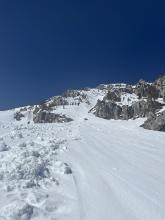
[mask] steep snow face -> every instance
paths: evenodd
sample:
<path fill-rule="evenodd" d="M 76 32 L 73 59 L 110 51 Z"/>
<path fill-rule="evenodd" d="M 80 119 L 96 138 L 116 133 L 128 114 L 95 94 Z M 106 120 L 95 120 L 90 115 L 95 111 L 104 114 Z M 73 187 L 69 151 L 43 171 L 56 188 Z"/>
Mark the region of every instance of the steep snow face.
<path fill-rule="evenodd" d="M 146 130 L 138 126 L 143 123 L 143 119 L 123 121 L 107 120 L 95 117 L 92 113 L 88 113 L 91 108 L 95 105 L 98 99 L 102 99 L 106 92 L 98 89 L 91 89 L 88 91 L 83 91 L 87 96 L 87 100 L 75 105 L 58 106 L 52 110 L 56 113 L 65 114 L 75 120 L 69 123 L 53 124 L 35 124 L 31 121 L 29 125 L 27 116 L 23 120 L 16 122 L 13 118 L 14 110 L 2 112 L 0 114 L 0 220 L 99 220 L 103 219 L 126 220 L 165 220 L 165 192 L 164 188 L 165 178 L 164 172 L 165 168 L 164 157 L 165 159 L 165 145 L 164 143 L 165 133 Z M 125 94 L 121 102 L 126 103 L 129 97 L 129 102 L 136 100 L 136 96 Z M 77 98 L 65 98 L 72 103 Z"/>

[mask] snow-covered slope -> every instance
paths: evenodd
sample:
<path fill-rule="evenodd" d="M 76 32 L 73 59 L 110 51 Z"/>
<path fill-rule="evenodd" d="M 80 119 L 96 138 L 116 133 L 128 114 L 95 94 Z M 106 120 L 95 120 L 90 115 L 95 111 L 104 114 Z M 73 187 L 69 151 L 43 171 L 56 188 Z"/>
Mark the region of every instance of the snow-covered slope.
<path fill-rule="evenodd" d="M 164 173 L 165 167 L 164 158 L 165 154 L 164 133 L 155 132 L 153 136 L 153 131 L 145 131 L 137 126 L 142 122 L 137 119 L 136 123 L 132 121 L 108 121 L 94 118 L 79 125 L 79 132 L 80 140 L 74 141 L 70 144 L 69 153 L 66 154 L 73 170 L 73 176 L 79 200 L 79 209 L 80 219 L 91 220 L 89 219 L 98 220 L 102 219 L 129 220 L 144 219 L 153 220 L 157 219 L 161 220 L 165 219 L 165 206 L 164 208 L 165 196 L 164 184 L 165 178 Z"/>
<path fill-rule="evenodd" d="M 165 133 L 146 130 L 138 126 L 145 120 L 141 119 L 124 121 L 107 120 L 95 117 L 92 113 L 88 113 L 91 108 L 96 104 L 98 98 L 102 99 L 105 93 L 104 90 L 92 89 L 84 92 L 87 96 L 89 103 L 83 102 L 77 105 L 57 106 L 53 112 L 64 114 L 72 118 L 74 120 L 68 123 L 36 124 L 32 122 L 28 125 L 26 118 L 22 121 L 18 122 L 13 119 L 14 110 L 0 112 L 0 216 L 0 220 L 103 220 L 165 220 L 165 164 L 164 160 L 165 156 Z M 133 100 L 137 98 L 134 96 L 128 97 Z M 71 102 L 75 101 L 70 98 L 66 98 Z"/>

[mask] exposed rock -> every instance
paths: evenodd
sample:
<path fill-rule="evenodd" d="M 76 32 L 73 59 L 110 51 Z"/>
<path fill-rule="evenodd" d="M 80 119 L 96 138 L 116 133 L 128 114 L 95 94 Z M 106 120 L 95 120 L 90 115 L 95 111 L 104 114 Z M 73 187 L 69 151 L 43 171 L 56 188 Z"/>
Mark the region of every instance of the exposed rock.
<path fill-rule="evenodd" d="M 133 92 L 133 87 L 130 85 L 126 85 L 126 87 L 124 91 L 122 91 L 128 93 L 132 94 Z"/>
<path fill-rule="evenodd" d="M 139 80 L 139 81 L 136 85 L 135 90 L 134 88 L 134 92 L 139 98 L 146 97 L 148 96 L 148 92 L 149 84 L 143 80 Z"/>
<path fill-rule="evenodd" d="M 51 100 L 48 104 L 49 108 L 59 106 L 63 105 L 61 106 L 69 105 L 68 101 L 64 98 L 66 97 L 59 96 L 58 96 L 51 98 Z"/>
<path fill-rule="evenodd" d="M 105 101 L 101 101 L 99 99 L 95 107 L 95 112 L 94 114 L 98 117 L 99 117 L 107 119 L 119 119 L 122 111 L 122 108 L 114 102 L 112 101 L 107 102 Z"/>
<path fill-rule="evenodd" d="M 145 98 L 146 98 L 150 100 L 156 100 L 159 96 L 159 91 L 158 86 L 157 88 L 155 84 L 148 83 L 143 80 L 140 80 L 137 84 L 134 90 L 134 93 L 140 98 L 138 99 Z"/>
<path fill-rule="evenodd" d="M 103 99 L 103 101 L 98 100 L 98 101 L 95 107 L 94 108 L 94 112 L 92 108 L 92 110 L 97 117 L 99 117 L 107 119 L 118 119 L 127 120 L 133 118 L 144 117 L 148 116 L 149 113 L 152 112 L 154 113 L 161 109 L 162 106 L 163 105 L 155 101 L 143 100 L 136 102 L 134 102 L 131 106 L 125 105 L 120 105 L 115 102 L 116 101 L 108 100 L 107 98 L 107 94 Z"/>
<path fill-rule="evenodd" d="M 34 123 L 54 123 L 58 122 L 59 123 L 68 122 L 72 121 L 72 119 L 67 117 L 64 115 L 57 114 L 45 111 L 40 111 L 40 112 L 35 115 L 34 115 L 33 119 Z"/>
<path fill-rule="evenodd" d="M 143 125 L 140 126 L 146 129 L 160 131 L 165 131 L 165 112 L 164 110 L 161 114 L 157 115 L 153 114 L 153 113 L 149 115 L 148 119 L 145 121 Z"/>
<path fill-rule="evenodd" d="M 94 114 L 98 117 L 104 118 L 107 119 L 118 119 L 127 120 L 133 118 L 134 114 L 134 112 L 132 106 L 125 105 L 121 106 L 117 105 L 115 102 L 111 101 L 107 102 L 103 101 L 98 101 L 97 105 L 95 106 L 95 110 Z"/>
<path fill-rule="evenodd" d="M 64 174 L 72 174 L 72 170 L 67 163 L 64 163 L 65 167 L 64 170 Z"/>
<path fill-rule="evenodd" d="M 15 118 L 18 122 L 19 121 L 23 118 L 26 117 L 19 111 L 14 114 L 14 120 Z"/>
<path fill-rule="evenodd" d="M 165 76 L 163 76 L 159 78 L 154 82 L 154 84 L 159 91 L 159 97 L 162 97 L 165 102 Z"/>
<path fill-rule="evenodd" d="M 79 91 L 75 90 L 66 90 L 68 91 L 64 92 L 63 97 L 67 98 L 68 97 L 74 97 L 72 98 L 79 96 L 80 96 L 81 93 Z"/>
<path fill-rule="evenodd" d="M 69 104 L 65 97 L 61 96 L 54 96 L 47 100 L 44 100 L 44 101 L 39 104 L 41 105 L 35 106 L 35 107 L 33 111 L 34 114 L 41 110 L 51 111 L 53 109 L 58 106 L 62 106 L 69 105 Z"/>
<path fill-rule="evenodd" d="M 155 113 L 156 111 L 160 110 L 162 106 L 159 102 L 153 101 L 148 101 L 143 100 L 133 103 L 132 107 L 134 112 L 134 115 L 132 115 L 136 118 L 137 117 L 144 117 L 149 116 L 147 115 L 151 112 Z"/>
<path fill-rule="evenodd" d="M 90 88 L 88 87 L 83 88 L 84 91 L 90 91 Z"/>
<path fill-rule="evenodd" d="M 133 116 L 134 118 L 139 117 L 145 117 L 146 102 L 147 101 L 141 100 L 143 101 L 140 101 L 133 103 L 132 107 L 133 109 Z"/>
<path fill-rule="evenodd" d="M 96 87 L 96 88 L 100 90 L 104 90 L 113 91 L 115 90 L 121 93 L 122 92 L 129 93 L 133 93 L 133 87 L 131 85 L 123 84 L 112 84 L 104 85 L 106 84 L 101 84 Z"/>
<path fill-rule="evenodd" d="M 35 106 L 34 110 L 33 111 L 34 116 L 36 114 L 40 111 L 40 106 Z"/>
<path fill-rule="evenodd" d="M 155 85 L 149 85 L 148 92 L 148 100 L 155 100 L 159 98 L 159 90 L 157 89 Z"/>
<path fill-rule="evenodd" d="M 103 84 L 101 84 L 96 87 L 98 90 L 102 90 L 107 88 L 107 86 Z"/>
<path fill-rule="evenodd" d="M 123 104 L 122 109 L 121 116 L 120 116 L 122 120 L 127 120 L 133 118 L 134 114 L 134 112 L 132 106 L 124 105 Z"/>
<path fill-rule="evenodd" d="M 98 90 L 104 90 L 102 93 L 102 96 L 105 92 L 107 93 L 104 97 L 102 101 L 98 100 L 96 104 L 89 112 L 93 113 L 98 117 L 108 119 L 119 119 L 124 120 L 133 119 L 141 117 L 148 117 L 146 124 L 151 121 L 158 117 L 156 115 L 163 105 L 161 100 L 156 98 L 163 98 L 165 102 L 165 76 L 162 76 L 153 83 L 149 83 L 141 80 L 134 86 L 123 83 L 113 84 L 102 84 L 97 87 Z M 64 115 L 53 113 L 57 106 L 63 106 L 64 109 L 66 105 L 80 105 L 81 103 L 85 103 L 90 104 L 88 95 L 89 88 L 81 90 L 68 90 L 61 96 L 55 96 L 39 104 L 39 105 L 22 108 L 14 114 L 14 118 L 19 121 L 24 117 L 28 117 L 28 109 L 33 113 L 33 119 L 34 123 L 42 123 L 69 122 L 73 120 Z M 85 117 L 84 120 L 88 120 Z M 31 121 L 30 119 L 26 121 Z"/>
<path fill-rule="evenodd" d="M 44 111 L 49 111 L 50 109 L 49 103 L 48 105 L 46 102 L 44 102 L 42 103 L 38 106 L 39 110 L 43 111 L 46 110 Z"/>
<path fill-rule="evenodd" d="M 121 95 L 119 91 L 117 90 L 113 91 L 108 91 L 107 95 L 105 96 L 103 100 L 106 100 L 104 101 L 109 100 L 117 102 L 120 102 L 121 100 Z"/>
<path fill-rule="evenodd" d="M 7 144 L 3 142 L 1 143 L 0 144 L 0 152 L 7 151 L 10 149 L 8 145 L 7 147 Z"/>

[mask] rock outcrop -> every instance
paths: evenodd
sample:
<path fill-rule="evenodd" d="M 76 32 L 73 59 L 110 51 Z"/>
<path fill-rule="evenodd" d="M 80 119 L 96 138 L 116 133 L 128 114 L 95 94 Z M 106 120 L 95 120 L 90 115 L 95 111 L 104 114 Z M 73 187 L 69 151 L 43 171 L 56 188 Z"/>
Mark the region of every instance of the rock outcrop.
<path fill-rule="evenodd" d="M 98 100 L 96 105 L 91 111 L 98 117 L 106 119 L 125 120 L 139 118 L 147 117 L 147 119 L 142 126 L 143 128 L 152 130 L 165 131 L 165 111 L 159 114 L 159 112 L 165 104 L 161 101 L 165 101 L 165 76 L 158 78 L 154 83 L 148 83 L 141 79 L 135 86 L 130 86 L 122 84 L 117 85 L 115 84 L 104 85 L 104 84 L 98 86 L 97 88 L 101 90 L 107 91 L 107 93 L 104 97 L 102 101 Z M 124 94 L 134 94 L 137 96 L 137 100 L 133 100 L 129 103 L 125 104 L 124 99 L 120 97 Z M 126 95 L 129 100 L 130 95 Z M 159 100 L 158 98 L 164 98 Z"/>
<path fill-rule="evenodd" d="M 73 121 L 72 119 L 67 117 L 64 115 L 57 114 L 45 111 L 40 111 L 35 115 L 34 115 L 33 119 L 34 123 L 60 123 Z"/>
<path fill-rule="evenodd" d="M 95 107 L 95 111 L 94 114 L 98 117 L 106 119 L 117 119 L 115 120 L 119 119 L 122 111 L 122 108 L 114 102 L 112 101 L 107 102 L 105 101 L 101 101 L 99 99 Z"/>
<path fill-rule="evenodd" d="M 143 80 L 139 80 L 139 81 L 136 85 L 134 89 L 134 93 L 139 97 L 139 99 L 143 97 L 147 97 L 148 96 L 148 92 L 149 84 Z"/>
<path fill-rule="evenodd" d="M 17 111 L 14 115 L 14 119 L 18 121 L 22 121 L 20 120 L 25 117 L 20 111 Z"/>
<path fill-rule="evenodd" d="M 68 98 L 69 97 L 73 97 L 73 98 L 81 95 L 80 91 L 74 90 L 67 90 L 67 91 L 63 93 L 63 97 Z"/>
<path fill-rule="evenodd" d="M 133 111 L 133 117 L 136 118 L 142 117 L 146 117 L 148 116 L 150 112 L 154 113 L 158 111 L 162 108 L 162 104 L 156 101 L 146 100 L 139 100 L 141 101 L 135 102 L 133 103 L 131 107 L 132 107 Z"/>
<path fill-rule="evenodd" d="M 158 90 L 159 92 L 159 97 L 162 97 L 165 103 L 165 76 L 163 76 L 159 78 L 154 82 L 154 84 Z"/>
<path fill-rule="evenodd" d="M 113 90 L 115 91 L 108 91 L 108 92 L 104 98 L 102 99 L 104 100 L 108 100 L 118 102 L 122 101 L 121 100 L 121 93 L 117 90 Z"/>
<path fill-rule="evenodd" d="M 93 104 L 94 107 L 90 110 L 95 116 L 106 119 L 125 120 L 148 117 L 146 122 L 145 122 L 143 127 L 146 128 L 156 130 L 156 129 L 163 130 L 163 122 L 165 114 L 157 115 L 162 108 L 165 104 L 165 76 L 162 76 L 152 83 L 145 82 L 144 80 L 140 80 L 136 85 L 129 85 L 124 83 L 110 84 L 102 84 L 93 89 L 86 88 L 82 90 L 68 90 L 60 96 L 55 96 L 48 99 L 38 105 L 30 106 L 26 108 L 22 108 L 15 113 L 14 117 L 17 121 L 21 121 L 23 117 L 27 118 L 27 122 L 30 123 L 33 119 L 34 123 L 56 123 L 67 122 L 72 121 L 72 119 L 63 114 L 62 111 L 67 105 L 66 110 L 70 106 L 78 106 L 84 103 L 89 105 Z M 97 97 L 101 99 L 94 103 Z M 157 124 L 161 124 L 160 128 Z M 60 111 L 57 111 L 59 107 Z"/>
<path fill-rule="evenodd" d="M 120 119 L 125 120 L 126 120 L 130 119 L 134 117 L 134 111 L 132 107 L 133 106 L 123 105 L 122 108 L 121 116 Z"/>
<path fill-rule="evenodd" d="M 66 97 L 59 96 L 51 98 L 50 102 L 49 100 L 46 102 L 45 103 L 47 104 L 48 108 L 57 107 L 58 106 L 62 106 L 69 105 L 69 102 L 64 98 Z"/>
<path fill-rule="evenodd" d="M 150 114 L 148 118 L 141 127 L 145 128 L 146 129 L 160 131 L 165 131 L 165 111 L 163 111 L 163 112 L 157 115 L 152 113 L 153 114 Z"/>
<path fill-rule="evenodd" d="M 103 101 L 98 100 L 98 101 L 95 107 L 94 108 L 94 114 L 98 117 L 104 118 L 107 119 L 116 119 L 127 120 L 132 118 L 133 119 L 141 117 L 147 117 L 151 111 L 153 113 L 161 109 L 162 105 L 159 103 L 155 101 L 147 101 L 143 100 L 136 102 L 134 102 L 131 106 L 125 105 L 120 105 L 115 102 L 112 100 L 103 99 Z"/>
<path fill-rule="evenodd" d="M 101 84 L 96 87 L 98 90 L 104 90 L 113 91 L 115 90 L 121 93 L 122 92 L 131 93 L 129 94 L 133 93 L 133 87 L 131 85 L 119 83 L 117 84 L 110 84 L 104 85 L 106 84 Z"/>
<path fill-rule="evenodd" d="M 148 83 L 143 80 L 140 80 L 136 85 L 134 89 L 134 93 L 140 98 L 138 99 L 145 98 L 152 100 L 156 100 L 159 96 L 159 91 L 158 86 L 157 88 L 155 84 Z"/>

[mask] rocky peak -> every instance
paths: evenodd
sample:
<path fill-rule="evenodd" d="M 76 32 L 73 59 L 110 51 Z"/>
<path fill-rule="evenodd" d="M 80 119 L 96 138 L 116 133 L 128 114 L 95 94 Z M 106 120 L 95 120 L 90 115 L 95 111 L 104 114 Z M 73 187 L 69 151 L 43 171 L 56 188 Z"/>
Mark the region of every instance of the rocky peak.
<path fill-rule="evenodd" d="M 154 83 L 149 83 L 143 80 L 139 80 L 137 84 L 133 86 L 122 83 L 112 84 L 101 84 L 94 89 L 89 88 L 81 90 L 68 90 L 60 96 L 55 96 L 43 102 L 38 105 L 31 106 L 26 108 L 22 108 L 15 113 L 14 118 L 18 121 L 25 120 L 28 114 L 29 110 L 33 115 L 33 123 L 45 123 L 64 122 L 68 122 L 72 120 L 72 117 L 70 117 L 65 110 L 68 109 L 70 114 L 72 108 L 78 109 L 78 111 L 81 111 L 81 103 L 89 112 L 94 113 L 95 116 L 106 119 L 124 120 L 147 117 L 148 121 L 153 120 L 158 117 L 159 112 L 165 104 L 163 100 L 165 101 L 165 76 L 158 78 Z M 90 112 L 91 105 L 93 106 Z M 161 117 L 164 117 L 164 113 Z M 148 128 L 145 125 L 144 128 Z M 97 101 L 98 97 L 100 100 Z M 66 116 L 64 113 L 66 112 Z"/>

